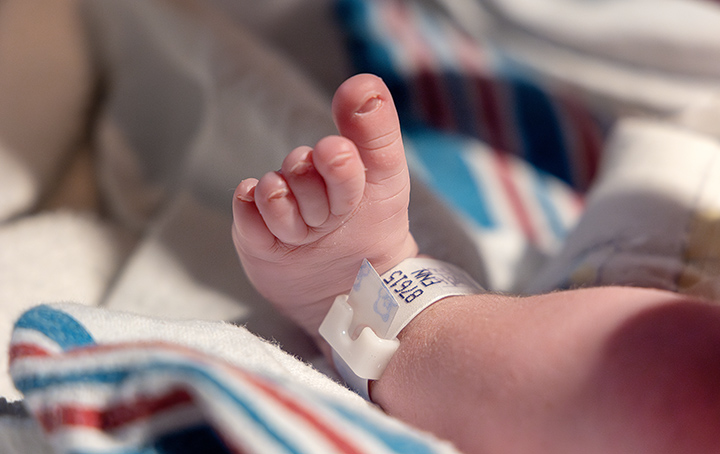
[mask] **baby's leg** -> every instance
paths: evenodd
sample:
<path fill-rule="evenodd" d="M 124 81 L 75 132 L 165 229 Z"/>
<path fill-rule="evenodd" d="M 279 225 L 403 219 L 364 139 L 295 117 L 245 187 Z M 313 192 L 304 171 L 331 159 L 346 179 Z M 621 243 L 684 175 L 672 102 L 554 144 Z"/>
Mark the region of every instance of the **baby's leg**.
<path fill-rule="evenodd" d="M 400 333 L 400 346 L 381 378 L 371 385 L 372 398 L 390 414 L 452 441 L 465 453 L 573 453 L 720 453 L 720 432 L 716 429 L 720 416 L 720 308 L 666 291 L 625 287 L 599 287 L 518 298 L 490 294 L 447 298 L 427 308 Z"/>
<path fill-rule="evenodd" d="M 408 229 L 409 179 L 397 114 L 388 90 L 378 77 L 360 74 L 348 80 L 337 90 L 332 104 L 333 116 L 340 135 L 322 138 L 313 148 L 301 147 L 292 151 L 283 162 L 281 170 L 241 182 L 235 193 L 233 235 L 237 251 L 248 276 L 259 292 L 314 336 L 334 297 L 349 290 L 363 258 L 367 258 L 381 273 L 405 259 L 417 255 L 417 246 Z"/>

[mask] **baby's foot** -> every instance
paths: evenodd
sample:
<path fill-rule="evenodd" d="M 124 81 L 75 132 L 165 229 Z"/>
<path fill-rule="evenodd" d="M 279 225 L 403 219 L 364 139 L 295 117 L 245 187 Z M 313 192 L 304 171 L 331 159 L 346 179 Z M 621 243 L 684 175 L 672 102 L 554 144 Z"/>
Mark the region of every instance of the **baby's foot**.
<path fill-rule="evenodd" d="M 397 114 L 388 89 L 378 77 L 360 74 L 348 80 L 338 88 L 332 103 L 333 118 L 341 135 L 325 137 L 312 148 L 299 146 L 286 157 L 279 172 L 270 172 L 259 179 L 243 180 L 236 190 L 233 205 L 233 236 L 236 248 L 247 275 L 257 290 L 277 307 L 314 336 L 334 297 L 349 290 L 363 258 L 367 258 L 381 273 L 405 259 L 417 255 L 417 246 L 408 229 L 409 178 Z"/>

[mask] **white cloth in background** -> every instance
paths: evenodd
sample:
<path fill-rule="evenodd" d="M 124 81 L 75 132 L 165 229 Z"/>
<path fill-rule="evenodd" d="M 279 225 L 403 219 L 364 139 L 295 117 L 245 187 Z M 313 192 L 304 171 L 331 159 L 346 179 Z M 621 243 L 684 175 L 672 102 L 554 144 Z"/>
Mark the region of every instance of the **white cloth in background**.
<path fill-rule="evenodd" d="M 608 1 L 553 0 L 540 2 L 532 0 L 483 0 L 475 2 L 460 0 L 438 0 L 456 21 L 476 39 L 491 42 L 503 51 L 508 63 L 523 71 L 535 72 L 552 84 L 560 84 L 580 93 L 588 100 L 618 116 L 641 112 L 656 115 L 674 114 L 706 100 L 709 93 L 718 92 L 720 76 L 720 43 L 717 38 L 717 31 L 720 27 L 720 8 L 713 1 L 697 0 L 652 0 Z"/>
<path fill-rule="evenodd" d="M 691 294 L 720 301 L 720 142 L 714 137 L 696 132 L 684 126 L 658 121 L 634 119 L 623 121 L 609 142 L 598 181 L 588 195 L 586 207 L 577 227 L 568 238 L 561 254 L 548 263 L 544 273 L 528 290 L 532 293 L 550 291 L 558 288 L 580 286 L 623 285 L 657 288 Z"/>

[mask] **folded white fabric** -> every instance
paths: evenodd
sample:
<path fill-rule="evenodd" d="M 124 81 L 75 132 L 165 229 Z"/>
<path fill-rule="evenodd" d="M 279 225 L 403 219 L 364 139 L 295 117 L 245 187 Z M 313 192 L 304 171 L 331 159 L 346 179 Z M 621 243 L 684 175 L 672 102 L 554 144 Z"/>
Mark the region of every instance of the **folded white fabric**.
<path fill-rule="evenodd" d="M 242 328 L 219 322 L 184 322 L 156 319 L 75 305 L 38 306 L 26 312 L 16 323 L 11 349 L 11 372 L 16 385 L 25 395 L 25 404 L 39 422 L 56 452 L 110 453 L 158 451 L 180 453 L 214 452 L 277 453 L 456 453 L 452 446 L 394 420 L 327 377 Z"/>
<path fill-rule="evenodd" d="M 623 121 L 609 143 L 599 180 L 589 194 L 585 211 L 577 227 L 568 239 L 562 253 L 547 265 L 545 272 L 529 291 L 538 292 L 573 286 L 624 285 L 649 287 L 681 292 L 714 299 L 720 298 L 719 262 L 720 254 L 720 143 L 712 137 L 665 122 L 635 119 Z"/>
<path fill-rule="evenodd" d="M 466 30 L 479 40 L 491 43 L 499 49 L 505 64 L 524 72 L 533 72 L 552 83 L 559 83 L 580 91 L 591 101 L 617 114 L 632 111 L 660 113 L 676 112 L 704 98 L 709 91 L 717 90 L 720 73 L 720 43 L 717 38 L 717 31 L 720 27 L 720 8 L 716 2 L 699 0 L 650 0 L 604 1 L 550 0 L 540 2 L 532 0 L 485 0 L 474 2 L 459 0 L 438 0 Z"/>
<path fill-rule="evenodd" d="M 717 39 L 717 31 L 720 26 L 720 10 L 712 2 L 687 0 L 643 0 L 611 1 L 546 0 L 541 2 L 533 0 L 484 0 L 483 4 L 528 33 L 586 54 L 626 63 L 636 67 L 707 76 L 717 76 L 720 72 L 720 63 L 716 58 L 720 51 L 720 43 Z"/>

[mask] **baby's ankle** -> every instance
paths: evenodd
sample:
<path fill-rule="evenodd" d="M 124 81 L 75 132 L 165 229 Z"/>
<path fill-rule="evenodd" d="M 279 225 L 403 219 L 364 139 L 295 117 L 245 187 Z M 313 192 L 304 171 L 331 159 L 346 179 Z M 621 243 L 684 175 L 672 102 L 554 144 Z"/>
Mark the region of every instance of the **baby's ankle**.
<path fill-rule="evenodd" d="M 353 264 L 347 268 L 353 271 L 344 279 L 348 284 L 344 286 L 342 290 L 326 296 L 321 295 L 312 303 L 304 307 L 304 309 L 288 315 L 321 344 L 326 344 L 317 334 L 319 327 L 337 296 L 349 294 L 364 260 L 368 260 L 379 275 L 383 274 L 395 267 L 407 259 L 419 257 L 418 248 L 413 236 L 409 233 L 399 252 L 390 256 L 386 255 L 379 255 L 367 257 L 359 255 L 354 258 L 347 258 Z M 327 283 L 335 288 L 335 283 Z"/>

